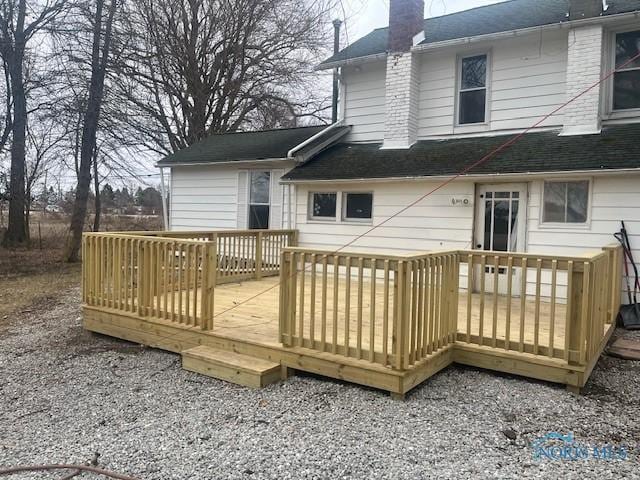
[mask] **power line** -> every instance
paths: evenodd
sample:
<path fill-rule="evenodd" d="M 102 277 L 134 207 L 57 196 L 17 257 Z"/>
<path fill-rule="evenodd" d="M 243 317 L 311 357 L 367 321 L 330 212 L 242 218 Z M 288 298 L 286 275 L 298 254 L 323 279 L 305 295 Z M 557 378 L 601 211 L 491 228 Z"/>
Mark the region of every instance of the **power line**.
<path fill-rule="evenodd" d="M 339 248 L 329 253 L 325 253 L 321 259 L 325 259 L 329 256 L 338 253 L 387 223 L 416 205 L 426 198 L 468 173 L 475 168 L 485 163 L 499 153 L 515 144 L 530 131 L 536 128 L 563 109 L 585 95 L 605 81 L 610 78 L 619 70 L 634 62 L 635 60 L 640 58 L 640 52 L 621 65 L 615 68 L 599 80 L 552 111 L 541 118 L 532 125 L 497 147 L 477 161 L 469 165 L 459 172 L 441 183 L 414 201 L 387 218 L 367 230 Z M 239 302 L 217 314 L 212 318 L 215 318 L 227 313 L 259 297 L 280 286 L 282 282 L 279 282 L 274 285 L 254 295 L 243 301 Z M 307 271 L 308 267 L 304 268 L 303 272 Z M 296 272 L 291 278 L 298 273 Z"/>

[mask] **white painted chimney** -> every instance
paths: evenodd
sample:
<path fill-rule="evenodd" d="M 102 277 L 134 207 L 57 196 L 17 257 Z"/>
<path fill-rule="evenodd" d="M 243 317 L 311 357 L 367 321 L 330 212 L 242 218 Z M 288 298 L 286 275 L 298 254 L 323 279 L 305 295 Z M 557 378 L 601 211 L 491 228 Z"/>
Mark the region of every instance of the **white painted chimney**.
<path fill-rule="evenodd" d="M 417 40 L 424 37 L 424 0 L 391 0 L 388 37 L 388 51 L 385 90 L 385 121 L 384 142 L 382 148 L 389 149 L 405 149 L 414 144 L 417 138 L 419 81 L 418 63 L 417 57 L 409 51 Z"/>
<path fill-rule="evenodd" d="M 582 94 L 586 90 L 596 84 L 601 78 L 603 74 L 603 60 L 604 34 L 602 25 L 589 25 L 572 28 L 568 33 L 568 57 L 566 77 L 566 95 L 567 101 L 579 95 L 581 95 L 564 109 L 564 122 L 563 135 L 597 134 L 601 132 L 601 107 L 602 85 L 598 85 L 587 92 Z"/>

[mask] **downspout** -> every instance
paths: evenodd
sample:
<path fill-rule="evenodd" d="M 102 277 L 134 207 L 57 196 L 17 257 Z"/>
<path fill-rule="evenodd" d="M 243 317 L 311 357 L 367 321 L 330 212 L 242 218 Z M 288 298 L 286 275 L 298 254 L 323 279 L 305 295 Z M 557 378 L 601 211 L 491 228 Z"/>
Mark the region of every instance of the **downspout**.
<path fill-rule="evenodd" d="M 161 186 L 162 205 L 163 221 L 164 231 L 169 231 L 169 229 L 167 199 L 165 184 L 164 175 L 164 168 L 160 166 Z"/>

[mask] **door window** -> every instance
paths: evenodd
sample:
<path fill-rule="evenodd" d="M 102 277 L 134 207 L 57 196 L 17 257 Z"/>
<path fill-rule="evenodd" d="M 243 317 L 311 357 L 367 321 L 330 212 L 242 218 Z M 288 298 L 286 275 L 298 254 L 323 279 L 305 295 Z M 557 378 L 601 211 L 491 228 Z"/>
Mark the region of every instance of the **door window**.
<path fill-rule="evenodd" d="M 485 193 L 484 198 L 484 234 L 483 249 L 495 251 L 515 251 L 517 248 L 517 237 L 518 215 L 520 207 L 520 192 L 516 191 L 490 191 Z"/>

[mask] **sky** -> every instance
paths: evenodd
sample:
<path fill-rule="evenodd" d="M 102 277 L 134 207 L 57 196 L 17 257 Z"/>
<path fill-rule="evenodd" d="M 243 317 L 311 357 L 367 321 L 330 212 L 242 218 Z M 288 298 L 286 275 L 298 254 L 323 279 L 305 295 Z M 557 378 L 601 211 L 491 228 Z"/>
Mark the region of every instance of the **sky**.
<path fill-rule="evenodd" d="M 343 32 L 343 43 L 352 43 L 376 28 L 388 26 L 389 0 L 342 0 L 346 16 L 346 20 Z M 443 15 L 481 6 L 497 3 L 502 0 L 425 0 L 425 18 Z M 339 16 L 344 19 L 345 15 L 338 11 Z"/>

